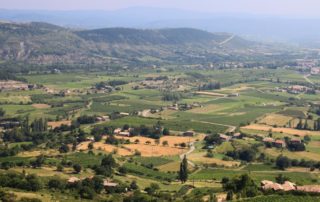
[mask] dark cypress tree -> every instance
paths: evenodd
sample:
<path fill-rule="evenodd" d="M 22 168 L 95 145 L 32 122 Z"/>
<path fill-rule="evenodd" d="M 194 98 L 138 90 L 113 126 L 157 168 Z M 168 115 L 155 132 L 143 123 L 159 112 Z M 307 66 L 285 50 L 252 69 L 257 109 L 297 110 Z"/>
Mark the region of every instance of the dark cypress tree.
<path fill-rule="evenodd" d="M 306 119 L 305 122 L 303 129 L 307 130 L 309 128 L 308 123 L 308 121 Z"/>
<path fill-rule="evenodd" d="M 188 162 L 186 157 L 185 155 L 180 165 L 179 178 L 182 183 L 185 183 L 187 181 L 188 177 L 188 168 L 187 170 Z"/>
<path fill-rule="evenodd" d="M 232 201 L 233 199 L 233 192 L 232 191 L 228 191 L 227 194 L 226 200 L 228 201 Z"/>
<path fill-rule="evenodd" d="M 299 123 L 297 124 L 296 129 L 302 129 L 303 128 L 303 124 L 301 119 L 299 119 Z"/>

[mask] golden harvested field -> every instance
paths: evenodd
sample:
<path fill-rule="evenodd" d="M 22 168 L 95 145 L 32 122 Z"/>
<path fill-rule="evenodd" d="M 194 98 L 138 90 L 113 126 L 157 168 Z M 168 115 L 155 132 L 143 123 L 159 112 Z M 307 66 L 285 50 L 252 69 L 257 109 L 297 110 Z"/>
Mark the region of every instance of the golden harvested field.
<path fill-rule="evenodd" d="M 95 142 L 93 145 L 95 150 L 102 150 L 110 153 L 115 151 L 116 150 L 118 155 L 125 156 L 127 156 L 134 155 L 136 150 L 141 152 L 141 156 L 149 157 L 152 156 L 171 156 L 178 155 L 184 153 L 189 149 L 185 148 L 181 148 L 175 147 L 173 145 L 177 143 L 186 142 L 186 144 L 189 138 L 184 137 L 180 137 L 183 139 L 173 139 L 176 137 L 172 136 L 168 136 L 168 137 L 161 138 L 160 144 L 158 145 L 155 144 L 154 139 L 143 137 L 136 137 L 128 138 L 124 137 L 122 137 L 118 139 L 129 139 L 131 143 L 132 144 L 124 144 L 118 147 L 113 145 L 105 144 L 101 142 Z M 85 142 L 81 142 L 77 147 L 77 150 L 82 150 L 83 151 L 88 150 L 88 144 L 91 142 L 89 141 Z M 161 142 L 165 140 L 166 140 L 168 141 L 170 146 L 162 146 Z M 132 143 L 138 138 L 140 142 L 137 144 Z M 146 141 L 150 141 L 152 143 L 149 145 L 145 144 Z"/>
<path fill-rule="evenodd" d="M 200 152 L 198 153 L 190 153 L 192 154 L 188 155 L 188 159 L 193 162 L 197 163 L 208 164 L 215 164 L 227 167 L 235 167 L 240 165 L 240 162 L 236 161 L 226 161 L 219 159 L 215 158 L 211 158 L 205 157 L 206 153 L 207 152 Z"/>
<path fill-rule="evenodd" d="M 93 145 L 95 150 L 101 150 L 110 153 L 116 151 L 117 151 L 117 154 L 123 156 L 129 156 L 134 154 L 134 151 L 131 151 L 128 149 L 123 148 L 114 146 L 114 145 L 105 144 L 101 142 L 95 142 Z M 86 141 L 88 142 L 84 142 L 80 143 L 77 147 L 77 150 L 81 151 L 85 151 L 88 150 L 88 146 L 90 142 L 91 141 Z"/>
<path fill-rule="evenodd" d="M 141 152 L 141 156 L 147 157 L 158 156 L 172 156 L 181 154 L 186 152 L 188 150 L 186 149 L 172 147 L 168 147 L 151 145 L 139 144 L 127 144 L 129 145 L 124 145 L 125 147 L 130 149 L 134 152 L 136 150 L 137 150 Z"/>
<path fill-rule="evenodd" d="M 160 144 L 161 146 L 164 141 L 168 141 L 168 145 L 171 147 L 174 147 L 176 143 L 177 144 L 184 143 L 188 144 L 189 142 L 193 142 L 197 140 L 197 139 L 202 140 L 203 140 L 205 136 L 202 134 L 197 135 L 199 136 L 192 137 L 174 136 L 164 136 L 160 138 Z M 155 145 L 155 139 L 140 136 L 132 137 L 121 137 L 117 136 L 117 138 L 121 139 L 130 140 L 131 144 L 135 142 L 135 140 L 139 140 L 139 144 L 144 144 L 148 141 L 152 142 L 151 143 L 151 145 Z"/>
<path fill-rule="evenodd" d="M 275 128 L 270 126 L 258 124 L 254 124 L 250 125 L 242 127 L 244 129 L 248 129 L 262 131 L 267 131 L 278 132 L 293 135 L 305 136 L 306 135 L 320 135 L 320 132 L 315 131 L 301 130 L 294 129 L 290 128 Z"/>
<path fill-rule="evenodd" d="M 259 122 L 257 123 L 262 124 L 273 126 L 275 125 L 279 126 L 283 126 L 287 125 L 289 121 L 293 119 L 292 117 L 286 116 L 279 114 L 269 114 L 267 115 L 260 120 L 259 121 Z"/>
<path fill-rule="evenodd" d="M 37 109 L 45 109 L 50 108 L 50 105 L 44 104 L 32 104 L 33 107 Z"/>
<path fill-rule="evenodd" d="M 60 127 L 62 125 L 71 125 L 71 121 L 70 120 L 66 120 L 64 121 L 60 121 L 48 122 L 48 126 L 53 128 L 53 129 L 57 127 Z"/>

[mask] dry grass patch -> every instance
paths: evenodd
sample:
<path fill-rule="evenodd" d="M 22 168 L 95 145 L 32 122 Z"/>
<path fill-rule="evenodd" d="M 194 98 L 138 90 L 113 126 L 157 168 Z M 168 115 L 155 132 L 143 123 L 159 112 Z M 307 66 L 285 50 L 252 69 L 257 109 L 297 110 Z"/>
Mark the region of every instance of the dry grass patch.
<path fill-rule="evenodd" d="M 188 159 L 193 162 L 197 163 L 208 164 L 216 164 L 220 166 L 231 167 L 236 167 L 240 165 L 240 162 L 236 161 L 226 161 L 219 159 L 215 158 L 211 158 L 205 157 L 206 153 L 204 152 L 201 152 L 197 153 L 190 153 L 192 154 L 188 155 Z"/>
<path fill-rule="evenodd" d="M 253 124 L 251 125 L 250 125 L 242 127 L 244 129 L 254 130 L 263 131 L 269 131 L 283 133 L 293 135 L 305 136 L 306 135 L 320 135 L 320 132 L 316 131 L 300 130 L 289 128 L 275 128 L 270 126 L 258 124 Z"/>
<path fill-rule="evenodd" d="M 188 150 L 186 149 L 172 147 L 168 147 L 151 145 L 139 144 L 129 144 L 123 146 L 130 149 L 133 151 L 137 150 L 137 151 L 141 152 L 141 156 L 147 157 L 160 156 L 173 156 L 181 154 L 186 152 Z"/>
<path fill-rule="evenodd" d="M 199 135 L 195 137 L 171 136 L 164 136 L 160 138 L 160 145 L 165 141 L 169 142 L 168 143 L 168 146 L 173 147 L 178 144 L 184 143 L 188 144 L 189 142 L 193 142 L 197 140 L 197 139 L 202 140 L 204 139 L 204 135 Z M 128 140 L 132 143 L 133 143 L 137 140 L 139 140 L 139 144 L 144 144 L 147 142 L 151 142 L 151 145 L 155 145 L 155 139 L 139 136 L 135 136 L 137 137 L 118 137 L 116 138 Z"/>
<path fill-rule="evenodd" d="M 32 104 L 33 107 L 37 109 L 46 109 L 52 107 L 50 105 L 46 104 Z"/>
<path fill-rule="evenodd" d="M 27 151 L 21 152 L 16 156 L 21 157 L 36 157 L 40 155 L 46 155 L 50 156 L 54 155 L 58 155 L 59 153 L 58 151 L 53 149 L 48 149 L 50 150 L 43 150 Z"/>
<path fill-rule="evenodd" d="M 287 116 L 279 114 L 269 114 L 262 118 L 259 122 L 259 124 L 263 124 L 272 126 L 276 125 L 279 126 L 283 126 L 287 125 L 289 121 L 293 119 L 292 117 Z"/>
<path fill-rule="evenodd" d="M 115 152 L 119 155 L 124 156 L 129 156 L 134 154 L 134 151 L 125 148 L 119 147 L 117 147 L 113 145 L 105 144 L 101 142 L 94 142 L 93 145 L 94 149 L 99 150 L 101 150 L 110 153 Z M 78 145 L 77 148 L 78 151 L 84 151 L 88 150 L 88 146 L 90 142 L 91 141 L 86 141 L 88 142 L 83 142 Z"/>
<path fill-rule="evenodd" d="M 48 122 L 48 126 L 53 128 L 53 129 L 57 127 L 60 127 L 62 125 L 66 125 L 70 126 L 71 125 L 71 121 L 70 120 L 67 120 L 63 121 L 58 121 Z"/>
<path fill-rule="evenodd" d="M 223 97 L 227 96 L 224 94 L 213 92 L 198 91 L 197 93 L 196 91 L 196 94 L 203 95 L 215 96 L 219 97 Z"/>

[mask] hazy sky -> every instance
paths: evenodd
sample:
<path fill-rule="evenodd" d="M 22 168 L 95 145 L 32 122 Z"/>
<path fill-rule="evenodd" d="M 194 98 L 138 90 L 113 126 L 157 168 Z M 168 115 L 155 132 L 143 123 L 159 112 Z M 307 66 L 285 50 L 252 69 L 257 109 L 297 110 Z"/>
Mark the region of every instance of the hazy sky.
<path fill-rule="evenodd" d="M 320 17 L 320 0 L 0 0 L 0 8 L 15 9 L 35 9 L 58 10 L 90 10 L 94 9 L 105 10 L 112 10 L 131 7 L 149 7 L 172 8 L 177 8 L 187 10 L 193 10 L 217 13 L 243 13 L 269 15 L 291 16 L 302 17 Z"/>

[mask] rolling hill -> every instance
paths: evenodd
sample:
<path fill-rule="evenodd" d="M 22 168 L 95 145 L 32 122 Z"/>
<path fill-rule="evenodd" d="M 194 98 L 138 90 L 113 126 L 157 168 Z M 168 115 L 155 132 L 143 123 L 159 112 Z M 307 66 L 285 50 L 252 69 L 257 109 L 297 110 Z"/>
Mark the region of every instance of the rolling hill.
<path fill-rule="evenodd" d="M 177 61 L 182 62 L 191 58 L 218 57 L 234 52 L 242 53 L 247 49 L 255 47 L 258 44 L 227 33 L 212 33 L 200 30 L 188 28 L 154 29 L 111 28 L 88 30 L 74 30 L 46 23 L 35 22 L 29 23 L 16 23 L 2 22 L 0 25 L 0 59 L 6 62 L 23 62 L 29 64 L 42 64 L 46 65 L 55 64 L 70 64 L 95 65 L 108 64 L 116 62 L 131 64 L 149 64 L 155 61 L 160 61 L 168 63 Z M 153 59 L 145 60 L 146 57 Z"/>

